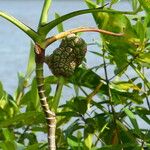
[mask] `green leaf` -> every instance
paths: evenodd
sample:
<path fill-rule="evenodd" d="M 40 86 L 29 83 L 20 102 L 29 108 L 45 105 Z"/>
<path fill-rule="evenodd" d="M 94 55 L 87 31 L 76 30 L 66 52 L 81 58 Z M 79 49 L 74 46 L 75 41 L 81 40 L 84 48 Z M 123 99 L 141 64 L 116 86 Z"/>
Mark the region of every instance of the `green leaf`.
<path fill-rule="evenodd" d="M 36 111 L 30 111 L 25 113 L 19 114 L 13 117 L 3 121 L 1 121 L 0 128 L 6 128 L 6 127 L 18 125 L 19 126 L 30 125 L 40 123 L 45 123 L 44 114 Z"/>
<path fill-rule="evenodd" d="M 111 4 L 111 6 L 119 1 L 120 0 L 111 0 L 110 6 Z"/>
<path fill-rule="evenodd" d="M 145 11 L 149 14 L 150 14 L 150 0 L 139 0 L 140 3 L 143 7 Z"/>
<path fill-rule="evenodd" d="M 133 11 L 137 10 L 138 4 L 138 0 L 132 0 L 132 7 Z"/>
<path fill-rule="evenodd" d="M 130 143 L 137 144 L 136 138 L 135 137 L 133 133 L 131 132 L 130 131 L 123 123 L 118 120 L 116 120 L 117 125 L 120 130 L 120 138 L 122 142 L 122 143 L 127 144 L 125 143 Z"/>
<path fill-rule="evenodd" d="M 22 94 L 23 96 L 23 91 L 25 86 L 26 80 L 25 75 L 23 73 L 19 73 L 17 74 L 18 76 L 18 85 L 17 89 L 15 93 L 15 98 L 18 104 L 19 104 Z"/>
<path fill-rule="evenodd" d="M 100 8 L 92 9 L 87 9 L 75 11 L 62 16 L 52 21 L 45 25 L 40 28 L 40 32 L 43 32 L 43 34 L 47 34 L 49 31 L 62 22 L 66 21 L 67 20 L 76 16 L 89 13 L 100 12 L 105 12 L 105 10 L 102 10 L 103 7 L 98 7 Z M 107 11 L 109 13 L 118 13 L 115 11 L 110 11 L 112 10 L 108 11 L 110 10 Z"/>
<path fill-rule="evenodd" d="M 61 23 L 57 25 L 58 34 L 59 33 L 64 31 L 64 29 L 63 24 Z M 61 18 L 59 17 L 61 16 L 57 13 L 55 13 L 55 19 Z"/>
<path fill-rule="evenodd" d="M 82 68 L 77 68 L 74 73 L 71 77 L 67 79 L 68 82 L 79 86 L 83 86 L 91 89 L 95 89 L 99 84 L 99 83 L 103 81 L 103 79 L 98 75 L 96 73 L 89 69 L 89 70 Z M 120 99 L 123 99 L 124 98 L 126 102 L 129 99 L 136 103 L 143 103 L 143 98 L 138 94 L 140 93 L 135 91 L 131 92 L 122 92 L 114 89 L 113 90 L 110 86 L 112 94 L 118 97 L 119 95 Z M 108 94 L 107 90 L 108 91 L 107 85 L 105 83 L 104 81 L 104 83 L 100 89 L 99 93 L 104 94 L 108 95 L 106 94 Z M 119 102 L 122 103 L 122 101 Z"/>
<path fill-rule="evenodd" d="M 77 84 L 79 86 L 84 86 L 89 88 L 93 88 L 92 89 L 96 87 L 100 82 L 100 81 L 102 78 L 91 70 L 90 69 L 88 70 L 81 68 L 77 68 L 74 73 L 72 77 L 71 75 L 71 77 L 67 79 L 68 81 L 74 84 Z"/>
<path fill-rule="evenodd" d="M 135 144 L 120 144 L 116 145 L 110 145 L 102 146 L 104 147 L 97 149 L 100 150 L 119 150 L 123 149 L 123 148 L 127 150 L 132 150 L 130 149 L 135 150 L 141 150 L 139 149 L 133 149 L 136 148 L 140 148 L 140 146 Z"/>
<path fill-rule="evenodd" d="M 138 91 L 142 91 L 141 90 L 139 87 L 132 83 L 123 81 L 118 81 L 120 82 L 112 82 L 110 85 L 112 88 L 113 89 L 125 92 L 126 91 L 130 90 L 130 89 Z"/>
<path fill-rule="evenodd" d="M 143 63 L 149 64 L 150 66 L 150 53 L 142 53 L 138 55 L 140 56 L 136 59 Z"/>
<path fill-rule="evenodd" d="M 130 120 L 135 130 L 136 134 L 139 134 L 140 136 L 140 130 L 137 122 L 134 114 L 127 108 L 125 108 L 124 111 L 126 113 Z"/>
<path fill-rule="evenodd" d="M 91 150 L 92 144 L 92 142 L 93 134 L 87 134 L 84 139 L 84 143 L 87 150 Z"/>
<path fill-rule="evenodd" d="M 67 137 L 67 141 L 70 147 L 75 148 L 82 148 L 83 146 L 84 145 L 80 142 L 79 144 L 78 138 L 74 137 L 76 136 L 69 135 L 71 136 Z"/>
<path fill-rule="evenodd" d="M 39 97 L 37 87 L 36 81 L 34 78 L 31 85 L 31 89 L 25 94 L 21 100 L 21 104 L 27 105 L 27 109 L 28 111 L 31 110 L 29 111 L 33 110 L 37 110 L 37 112 L 40 108 Z"/>
<path fill-rule="evenodd" d="M 68 136 L 73 135 L 74 132 L 84 128 L 84 126 L 79 124 L 78 120 L 79 121 L 77 118 L 73 123 L 72 121 L 72 123 L 65 131 L 66 137 L 70 137 Z"/>
<path fill-rule="evenodd" d="M 19 149 L 17 149 L 17 147 L 16 143 L 13 141 L 6 141 L 1 143 L 0 144 L 0 148 L 2 148 L 2 150 L 16 150 L 16 149 L 19 150 Z M 21 148 L 20 150 L 23 150 Z"/>
<path fill-rule="evenodd" d="M 144 120 L 142 121 L 144 121 L 149 124 L 150 124 L 150 120 L 148 116 L 150 115 L 150 111 L 147 109 L 143 107 L 138 106 L 134 108 L 135 113 L 141 118 Z"/>
<path fill-rule="evenodd" d="M 36 110 L 37 109 L 39 108 L 39 100 L 40 102 L 37 88 L 37 84 L 35 78 L 32 82 L 30 94 L 30 99 Z"/>
<path fill-rule="evenodd" d="M 34 70 L 35 68 L 35 58 L 34 49 L 34 45 L 31 41 L 30 50 L 28 61 L 27 69 L 26 73 L 26 77 L 29 78 Z"/>
<path fill-rule="evenodd" d="M 40 143 L 35 143 L 37 144 L 30 145 L 26 148 L 23 150 L 35 150 L 39 149 L 42 144 Z"/>
<path fill-rule="evenodd" d="M 105 45 L 105 48 L 109 53 L 112 58 L 111 62 L 115 63 L 117 66 L 118 74 L 118 72 L 122 74 L 126 69 L 128 64 L 127 56 L 130 54 L 134 54 L 135 53 L 137 49 L 137 45 L 135 44 L 139 44 L 140 41 L 135 33 L 130 21 L 124 14 L 120 14 L 118 13 L 114 14 L 102 12 L 94 12 L 93 15 L 95 21 L 98 27 L 98 28 L 106 30 L 113 32 L 120 32 L 125 34 L 121 37 L 117 37 L 106 35 L 102 35 L 102 38 Z M 97 7 L 96 3 L 94 6 L 93 2 L 90 1 L 92 0 L 86 0 L 86 2 L 89 8 L 97 8 Z"/>
<path fill-rule="evenodd" d="M 2 132 L 4 136 L 6 141 L 11 141 L 15 140 L 15 138 L 14 134 L 10 131 L 8 131 L 10 130 L 6 128 L 2 128 Z"/>
<path fill-rule="evenodd" d="M 47 76 L 49 77 L 45 77 L 44 82 L 44 84 L 50 84 L 48 85 L 53 84 L 57 84 L 58 82 L 58 78 L 55 76 Z"/>
<path fill-rule="evenodd" d="M 134 27 L 136 31 L 141 43 L 144 41 L 145 35 L 145 30 L 146 30 L 142 21 L 138 20 L 135 25 Z"/>
<path fill-rule="evenodd" d="M 1 82 L 0 83 L 0 99 L 4 96 L 3 93 L 4 93 L 3 90 L 3 86 Z"/>

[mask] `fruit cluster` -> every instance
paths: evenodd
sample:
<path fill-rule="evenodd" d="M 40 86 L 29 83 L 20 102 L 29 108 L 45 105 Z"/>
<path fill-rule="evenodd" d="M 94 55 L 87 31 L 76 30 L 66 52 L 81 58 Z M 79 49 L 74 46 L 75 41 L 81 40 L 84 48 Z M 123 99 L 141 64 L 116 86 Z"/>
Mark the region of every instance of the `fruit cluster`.
<path fill-rule="evenodd" d="M 45 61 L 51 70 L 54 75 L 57 76 L 69 77 L 70 76 L 74 73 L 75 68 L 79 66 L 82 62 L 85 56 L 87 49 L 87 45 L 85 41 L 81 38 L 74 34 L 71 34 L 69 35 L 63 39 L 60 45 L 57 49 L 55 49 L 51 55 L 46 57 L 45 60 Z"/>

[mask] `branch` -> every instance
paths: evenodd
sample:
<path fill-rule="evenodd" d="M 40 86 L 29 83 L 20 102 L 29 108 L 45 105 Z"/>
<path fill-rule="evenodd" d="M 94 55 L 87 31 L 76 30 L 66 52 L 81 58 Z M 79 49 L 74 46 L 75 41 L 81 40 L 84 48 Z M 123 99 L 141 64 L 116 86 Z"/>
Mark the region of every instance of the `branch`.
<path fill-rule="evenodd" d="M 7 20 L 12 23 L 19 28 L 24 32 L 35 42 L 37 42 L 39 39 L 39 35 L 32 29 L 23 23 L 12 16 L 7 14 L 7 13 L 0 11 L 0 16 L 6 19 Z"/>
<path fill-rule="evenodd" d="M 100 33 L 109 35 L 114 36 L 123 36 L 123 33 L 115 33 L 108 31 L 104 30 L 91 27 L 78 27 L 80 28 L 76 28 L 63 32 L 62 32 L 58 34 L 46 39 L 45 45 L 45 49 L 46 48 L 51 44 L 56 41 L 65 37 L 70 34 L 74 33 L 83 32 L 99 32 Z"/>
<path fill-rule="evenodd" d="M 40 102 L 43 109 L 44 114 L 45 112 L 45 117 L 47 122 L 48 132 L 48 150 L 56 150 L 55 136 L 56 126 L 56 118 L 55 113 L 50 110 L 49 106 L 45 92 L 44 82 L 43 67 L 43 62 L 45 55 L 45 50 L 41 48 L 37 43 L 35 46 L 35 54 L 36 70 L 36 82 L 37 80 L 38 93 L 40 98 Z"/>
<path fill-rule="evenodd" d="M 105 83 L 101 82 L 100 82 L 92 92 L 88 95 L 87 96 L 86 101 L 87 99 L 88 105 L 89 105 L 90 105 L 92 98 L 98 93 L 100 89 L 103 85 Z M 89 106 L 87 106 L 89 107 L 91 106 Z"/>

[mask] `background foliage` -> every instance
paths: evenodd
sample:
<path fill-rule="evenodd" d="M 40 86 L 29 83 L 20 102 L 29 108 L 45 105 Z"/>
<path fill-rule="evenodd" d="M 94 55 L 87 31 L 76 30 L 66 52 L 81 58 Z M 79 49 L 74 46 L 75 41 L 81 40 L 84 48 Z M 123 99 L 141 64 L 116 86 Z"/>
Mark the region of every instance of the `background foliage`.
<path fill-rule="evenodd" d="M 91 51 L 92 54 L 100 60 L 99 64 L 90 68 L 87 67 L 86 62 L 78 68 L 76 70 L 73 76 L 65 80 L 65 86 L 69 87 L 76 95 L 69 99 L 65 99 L 65 104 L 60 104 L 60 105 L 57 111 L 57 130 L 56 134 L 57 138 L 57 149 L 86 150 L 137 150 L 150 149 L 150 128 L 144 129 L 142 123 L 150 125 L 150 105 L 149 101 L 150 87 L 148 75 L 150 64 L 150 52 L 149 41 L 150 35 L 149 30 L 150 26 L 149 17 L 149 3 L 145 0 L 132 0 L 130 3 L 133 10 L 130 12 L 118 12 L 114 13 L 98 12 L 93 13 L 93 17 L 98 27 L 98 28 L 116 32 L 124 32 L 124 37 L 116 37 L 105 35 L 100 35 L 101 41 L 96 40 L 92 44 L 97 45 L 96 51 Z M 18 74 L 18 87 L 15 92 L 14 96 L 7 93 L 3 88 L 2 82 L 0 85 L 0 148 L 4 150 L 22 150 L 39 149 L 43 150 L 47 149 L 47 145 L 46 141 L 37 138 L 47 132 L 45 122 L 44 115 L 41 109 L 35 80 L 33 76 L 34 66 L 34 60 L 33 45 L 31 45 L 29 60 L 26 74 Z M 53 93 L 51 89 L 53 89 L 58 80 L 55 76 L 45 77 L 45 86 L 50 106 L 53 98 Z M 91 0 L 85 0 L 85 2 L 89 8 L 96 8 L 106 3 L 105 0 L 98 0 L 95 2 Z M 119 3 L 119 0 L 111 0 L 111 2 L 103 9 L 111 11 L 115 3 Z M 58 32 L 62 32 L 64 29 L 63 22 L 57 26 Z M 134 77 L 130 72 L 135 72 Z M 61 17 L 57 13 L 56 18 Z"/>

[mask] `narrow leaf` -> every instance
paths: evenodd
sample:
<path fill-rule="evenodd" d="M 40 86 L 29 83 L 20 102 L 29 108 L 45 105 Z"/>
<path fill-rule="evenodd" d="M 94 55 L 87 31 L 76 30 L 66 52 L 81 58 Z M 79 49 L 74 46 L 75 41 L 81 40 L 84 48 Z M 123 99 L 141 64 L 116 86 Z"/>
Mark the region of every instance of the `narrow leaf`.
<path fill-rule="evenodd" d="M 52 21 L 40 28 L 41 31 L 39 31 L 44 33 L 42 34 L 47 34 L 49 31 L 62 22 L 74 17 L 80 15 L 90 13 L 98 12 L 102 12 L 113 13 L 111 14 L 116 13 L 122 13 L 118 11 L 108 10 L 102 10 L 103 7 L 98 7 L 100 8 L 92 9 L 86 9 L 72 12 L 62 16 Z"/>
<path fill-rule="evenodd" d="M 34 48 L 34 44 L 31 42 L 30 50 L 28 62 L 26 74 L 27 77 L 30 77 L 31 74 L 35 68 L 35 59 Z"/>
<path fill-rule="evenodd" d="M 64 29 L 63 24 L 61 23 L 57 25 L 58 34 L 59 33 L 64 31 Z M 61 16 L 57 13 L 55 13 L 55 19 L 61 18 L 59 17 Z"/>
<path fill-rule="evenodd" d="M 130 120 L 137 134 L 141 134 L 140 133 L 139 127 L 134 114 L 127 108 L 125 108 L 124 111 L 126 113 Z"/>

